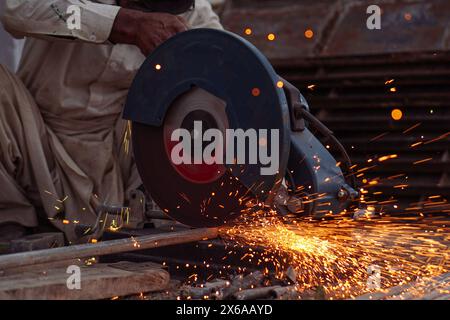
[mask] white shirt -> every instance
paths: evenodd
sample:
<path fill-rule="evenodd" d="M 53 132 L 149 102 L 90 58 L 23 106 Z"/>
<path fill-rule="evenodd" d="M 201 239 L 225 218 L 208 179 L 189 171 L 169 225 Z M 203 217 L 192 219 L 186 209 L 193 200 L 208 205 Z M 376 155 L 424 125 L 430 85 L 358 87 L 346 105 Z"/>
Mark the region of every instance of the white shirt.
<path fill-rule="evenodd" d="M 38 188 L 49 190 L 53 184 L 59 199 L 68 198 L 64 203 L 67 220 L 95 221 L 96 215 L 89 205 L 93 197 L 104 203 L 123 206 L 126 190 L 139 182 L 129 155 L 124 153 L 122 141 L 126 123 L 120 117 L 130 84 L 145 58 L 137 47 L 130 45 L 112 44 L 107 41 L 115 18 L 120 8 L 111 4 L 115 1 L 104 0 L 97 2 L 83 0 L 6 0 L 6 9 L 2 19 L 6 29 L 16 36 L 27 38 L 18 74 L 32 95 L 39 108 L 44 123 L 52 153 L 47 161 L 52 181 L 39 182 Z M 222 28 L 218 18 L 206 0 L 197 0 L 195 10 L 182 15 L 192 27 Z M 81 7 L 81 30 L 70 30 L 64 20 L 67 7 L 75 4 Z M 47 214 L 53 217 L 55 209 L 50 205 L 52 201 L 44 199 Z M 27 130 L 27 124 L 23 122 L 24 130 Z"/>

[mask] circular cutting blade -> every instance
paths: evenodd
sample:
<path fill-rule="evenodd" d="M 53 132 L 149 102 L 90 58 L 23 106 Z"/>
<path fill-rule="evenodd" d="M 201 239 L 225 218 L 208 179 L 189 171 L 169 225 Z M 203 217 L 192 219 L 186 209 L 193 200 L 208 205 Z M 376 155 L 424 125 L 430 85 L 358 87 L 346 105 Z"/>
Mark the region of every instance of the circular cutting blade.
<path fill-rule="evenodd" d="M 266 201 L 274 196 L 285 174 L 290 150 L 290 122 L 288 105 L 280 79 L 268 61 L 253 45 L 236 35 L 225 31 L 209 29 L 195 29 L 176 35 L 157 48 L 146 60 L 137 74 L 129 91 L 123 117 L 133 122 L 133 149 L 139 173 L 147 190 L 155 201 L 169 216 L 182 223 L 196 227 L 221 225 L 245 212 L 247 200 L 253 199 L 253 203 Z M 205 134 L 207 129 L 217 129 L 222 133 L 228 129 L 242 132 L 244 136 L 249 133 L 254 142 L 237 146 L 224 165 L 206 161 L 221 156 L 211 152 L 209 159 L 200 156 L 202 162 L 195 165 L 173 161 L 172 152 L 179 141 L 171 141 L 172 133 L 178 129 L 187 130 L 194 145 L 198 132 L 197 121 L 201 123 L 201 128 Z M 237 149 L 245 149 L 245 164 L 237 153 Z M 208 143 L 202 142 L 201 149 L 206 150 Z M 198 152 L 190 158 L 198 159 Z M 229 145 L 224 141 L 225 149 Z"/>
<path fill-rule="evenodd" d="M 171 158 L 172 165 L 179 174 L 187 180 L 193 183 L 207 183 L 216 181 L 225 173 L 226 169 L 224 165 L 220 164 L 215 153 L 211 154 L 208 159 L 204 159 L 203 152 L 209 143 L 203 141 L 203 133 L 210 129 L 217 129 L 224 138 L 229 127 L 226 111 L 226 103 L 221 99 L 198 87 L 194 87 L 189 90 L 178 97 L 172 104 L 167 113 L 163 126 L 164 134 L 163 138 L 167 155 Z M 173 160 L 172 153 L 176 156 L 181 154 L 175 148 L 180 143 L 171 138 L 175 131 L 182 129 L 192 138 L 187 141 L 190 152 L 188 159 L 182 163 L 175 165 Z M 193 156 L 196 145 L 198 147 L 199 155 L 197 159 Z M 223 142 L 219 147 L 222 154 L 225 152 Z"/>
<path fill-rule="evenodd" d="M 195 123 L 202 124 L 202 130 L 217 129 L 225 136 L 225 131 L 229 126 L 225 110 L 226 106 L 225 102 L 200 88 L 193 88 L 176 99 L 169 109 L 162 127 L 155 127 L 134 123 L 133 128 L 133 142 L 136 162 L 144 184 L 158 205 L 171 217 L 179 222 L 196 227 L 208 227 L 221 225 L 236 216 L 244 209 L 246 202 L 254 197 L 246 187 L 239 182 L 223 164 L 217 164 L 217 160 L 195 164 L 192 158 L 190 164 L 183 163 L 175 165 L 172 156 L 173 149 L 178 143 L 172 140 L 172 133 L 179 128 L 187 130 L 195 140 L 189 142 L 193 146 L 200 133 L 194 131 Z M 224 145 L 220 148 L 224 151 Z"/>

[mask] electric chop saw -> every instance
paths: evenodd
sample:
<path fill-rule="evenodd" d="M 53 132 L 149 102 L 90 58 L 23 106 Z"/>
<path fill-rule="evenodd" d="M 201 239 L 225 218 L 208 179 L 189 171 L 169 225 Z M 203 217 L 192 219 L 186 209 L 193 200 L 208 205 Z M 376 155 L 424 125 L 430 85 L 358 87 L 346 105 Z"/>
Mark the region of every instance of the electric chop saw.
<path fill-rule="evenodd" d="M 317 217 L 341 213 L 357 203 L 359 197 L 351 167 L 351 162 L 345 150 L 329 130 L 309 112 L 309 106 L 299 90 L 276 74 L 266 57 L 248 41 L 230 32 L 210 29 L 195 29 L 176 35 L 157 48 L 146 60 L 138 72 L 129 91 L 123 117 L 132 122 L 132 143 L 136 164 L 146 190 L 161 209 L 169 216 L 179 222 L 194 227 L 219 226 L 241 215 L 250 202 L 280 208 L 283 213 L 307 214 Z M 339 163 L 315 135 L 320 135 L 340 157 Z"/>

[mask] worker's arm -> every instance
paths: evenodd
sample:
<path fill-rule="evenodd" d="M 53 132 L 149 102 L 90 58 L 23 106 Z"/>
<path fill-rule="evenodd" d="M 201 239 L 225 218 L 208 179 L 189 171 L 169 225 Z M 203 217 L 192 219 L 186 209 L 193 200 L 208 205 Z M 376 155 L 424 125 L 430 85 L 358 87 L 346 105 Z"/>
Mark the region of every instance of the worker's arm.
<path fill-rule="evenodd" d="M 96 43 L 102 43 L 107 41 L 116 17 L 120 9 L 120 6 L 108 5 L 82 0 L 6 0 L 5 12 L 1 18 L 6 30 L 17 37 L 22 37 L 26 36 L 51 38 L 56 40 L 61 39 L 74 39 Z M 73 5 L 77 6 L 81 9 L 80 22 L 81 29 L 76 28 L 72 30 L 68 27 L 67 19 L 69 19 L 68 8 Z"/>
<path fill-rule="evenodd" d="M 118 6 L 97 3 L 85 0 L 6 0 L 6 7 L 2 20 L 7 30 L 15 36 L 45 37 L 47 39 L 72 39 L 95 43 L 103 43 L 109 40 L 115 43 L 133 44 L 138 46 L 144 54 L 150 53 L 155 47 L 175 34 L 187 29 L 183 19 L 173 15 L 160 13 L 148 13 L 129 9 Z M 71 14 L 67 14 L 69 6 L 78 6 L 81 10 L 81 29 L 69 29 L 67 21 Z"/>

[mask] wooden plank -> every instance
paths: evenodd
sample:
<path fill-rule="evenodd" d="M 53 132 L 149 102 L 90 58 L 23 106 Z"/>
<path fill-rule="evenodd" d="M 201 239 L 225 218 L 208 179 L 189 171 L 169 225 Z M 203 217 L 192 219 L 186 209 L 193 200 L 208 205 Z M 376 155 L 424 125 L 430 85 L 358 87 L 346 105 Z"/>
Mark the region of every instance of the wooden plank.
<path fill-rule="evenodd" d="M 84 266 L 80 267 L 80 276 L 81 289 L 68 289 L 67 282 L 71 274 L 67 272 L 67 267 L 60 267 L 47 270 L 31 271 L 20 274 L 0 277 L 0 300 L 10 300 L 14 299 L 23 300 L 71 300 L 104 299 L 120 296 L 125 296 L 133 294 L 138 294 L 142 292 L 150 292 L 161 291 L 165 289 L 169 283 L 170 277 L 167 271 L 163 270 L 160 265 L 152 263 L 143 263 L 122 262 L 111 264 L 98 264 L 90 266 Z"/>

